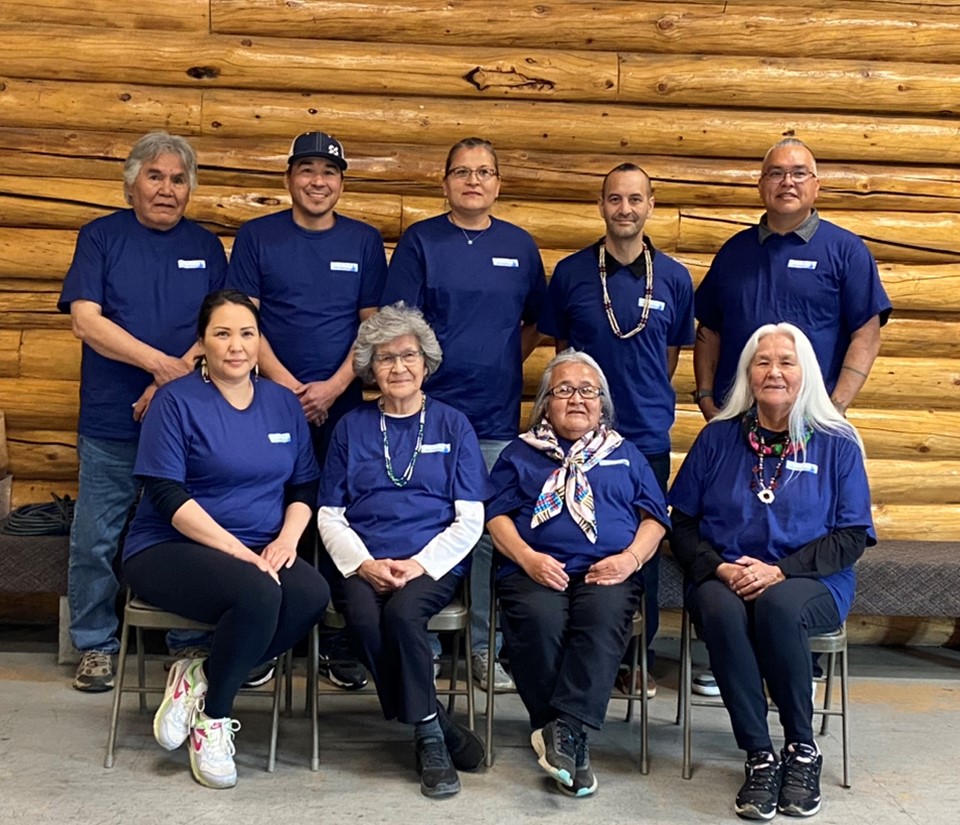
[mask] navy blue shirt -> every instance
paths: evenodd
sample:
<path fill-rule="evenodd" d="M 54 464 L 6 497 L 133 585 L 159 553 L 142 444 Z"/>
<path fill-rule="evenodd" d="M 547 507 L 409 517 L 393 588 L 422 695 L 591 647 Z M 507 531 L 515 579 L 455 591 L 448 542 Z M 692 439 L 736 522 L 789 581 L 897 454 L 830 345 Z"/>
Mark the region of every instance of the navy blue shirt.
<path fill-rule="evenodd" d="M 227 263 L 222 244 L 215 235 L 187 218 L 165 232 L 141 225 L 132 210 L 122 210 L 92 221 L 80 230 L 72 263 L 64 281 L 57 309 L 68 314 L 73 300 L 88 300 L 101 306 L 102 315 L 141 341 L 173 357 L 181 357 L 196 341 L 197 315 L 204 296 L 223 287 Z M 79 431 L 82 436 L 135 443 L 139 436 L 141 425 L 132 419 L 132 406 L 153 381 L 152 374 L 134 366 L 102 356 L 85 343 L 82 348 Z"/>
<path fill-rule="evenodd" d="M 717 404 L 721 403 L 732 385 L 741 351 L 749 338 L 761 325 L 788 321 L 801 329 L 812 342 L 828 392 L 833 391 L 853 333 L 877 314 L 884 324 L 892 307 L 880 280 L 876 263 L 860 237 L 822 219 L 809 242 L 793 231 L 784 236 L 772 234 L 761 244 L 758 226 L 746 229 L 728 240 L 717 254 L 695 295 L 695 315 L 701 323 L 720 336 L 720 349 L 713 390 Z"/>
<path fill-rule="evenodd" d="M 463 231 L 444 214 L 412 225 L 402 236 L 391 259 L 387 284 L 382 300 L 384 306 L 400 300 L 422 309 L 443 348 L 443 364 L 425 385 L 430 396 L 443 401 L 466 414 L 480 439 L 510 439 L 518 435 L 522 379 L 521 323 L 537 323 L 546 286 L 542 260 L 533 238 L 517 226 L 492 217 L 490 227 L 468 244 Z"/>
<path fill-rule="evenodd" d="M 568 342 L 571 346 L 592 356 L 599 364 L 609 382 L 616 413 L 616 430 L 647 454 L 664 453 L 670 450 L 669 432 L 675 417 L 675 394 L 667 370 L 667 347 L 692 345 L 694 340 L 693 285 L 688 270 L 674 259 L 652 249 L 654 277 L 651 306 L 646 327 L 630 339 L 619 339 L 613 334 L 604 306 L 598 266 L 598 243 L 559 261 L 551 279 L 538 327 L 543 333 Z M 638 277 L 626 266 L 608 270 L 607 287 L 619 328 L 625 334 L 634 329 L 641 319 L 647 279 Z"/>
<path fill-rule="evenodd" d="M 496 492 L 485 508 L 487 521 L 502 514 L 510 517 L 523 541 L 536 551 L 548 554 L 566 565 L 565 572 L 572 575 L 583 573 L 595 562 L 624 550 L 634 539 L 641 520 L 641 510 L 668 528 L 669 520 L 662 491 L 646 459 L 636 446 L 626 440 L 586 473 L 593 492 L 598 540 L 592 544 L 565 507 L 559 514 L 534 528 L 531 524 L 534 507 L 546 480 L 560 466 L 559 462 L 517 438 L 505 448 L 492 470 L 491 479 Z M 518 565 L 504 557 L 499 574 L 506 575 L 518 569 Z"/>
<path fill-rule="evenodd" d="M 301 382 L 328 380 L 345 361 L 358 332 L 360 309 L 378 308 L 387 272 L 383 241 L 378 231 L 368 224 L 337 214 L 334 227 L 323 231 L 310 231 L 295 224 L 291 209 L 249 221 L 240 228 L 233 246 L 227 284 L 260 301 L 261 329 L 281 363 Z"/>
<path fill-rule="evenodd" d="M 376 402 L 366 403 L 344 416 L 336 426 L 325 462 L 318 506 L 344 507 L 346 519 L 374 558 L 406 559 L 415 555 L 452 523 L 455 517 L 455 500 L 482 502 L 492 493 L 485 464 L 473 429 L 464 414 L 428 396 L 427 401 L 422 449 L 409 482 L 403 487 L 397 487 L 386 473 L 379 409 Z M 385 416 L 393 471 L 396 477 L 402 476 L 412 456 L 419 427 L 418 414 L 402 417 Z M 461 574 L 468 563 L 465 559 L 452 571 Z"/>
<path fill-rule="evenodd" d="M 668 494 L 670 504 L 689 516 L 700 518 L 700 537 L 711 544 L 727 563 L 746 555 L 771 564 L 797 551 L 810 542 L 841 528 L 860 527 L 867 529 L 867 546 L 876 544 L 870 505 L 870 494 L 863 459 L 858 445 L 848 438 L 815 430 L 802 456 L 786 459 L 772 504 L 761 503 L 750 484 L 759 460 L 744 438 L 739 420 L 714 421 L 702 429 L 686 458 Z M 820 579 L 832 593 L 842 620 L 846 617 L 854 599 L 855 575 L 853 566 Z M 777 462 L 773 457 L 764 460 L 767 487 Z"/>
<path fill-rule="evenodd" d="M 183 484 L 192 498 L 221 526 L 250 548 L 264 546 L 276 538 L 284 522 L 284 485 L 309 483 L 319 477 L 306 420 L 295 394 L 263 377 L 254 383 L 254 399 L 248 408 L 239 411 L 226 401 L 214 383 L 205 382 L 197 370 L 158 389 L 145 420 L 134 471 L 136 476 L 166 479 Z M 164 542 L 186 540 L 168 519 L 159 514 L 148 496 L 142 497 L 124 545 L 124 560 L 148 547 Z"/>

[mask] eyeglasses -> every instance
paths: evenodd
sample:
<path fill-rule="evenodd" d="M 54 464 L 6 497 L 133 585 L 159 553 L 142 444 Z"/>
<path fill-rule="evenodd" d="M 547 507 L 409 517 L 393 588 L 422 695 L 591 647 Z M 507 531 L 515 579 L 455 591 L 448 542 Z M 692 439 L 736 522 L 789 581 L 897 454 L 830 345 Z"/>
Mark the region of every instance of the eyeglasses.
<path fill-rule="evenodd" d="M 600 388 L 590 385 L 585 385 L 578 387 L 563 384 L 549 390 L 547 394 L 560 399 L 568 399 L 572 398 L 574 394 L 579 394 L 582 399 L 589 400 L 597 399 L 603 394 Z"/>
<path fill-rule="evenodd" d="M 788 176 L 792 179 L 794 183 L 801 184 L 817 176 L 807 168 L 802 167 L 788 170 L 775 168 L 763 173 L 761 177 L 775 183 L 780 183 L 785 180 Z"/>
<path fill-rule="evenodd" d="M 405 366 L 411 366 L 418 362 L 424 355 L 423 350 L 409 350 L 398 354 L 389 353 L 377 354 L 372 357 L 373 362 L 378 368 L 391 367 L 399 361 Z"/>
<path fill-rule="evenodd" d="M 462 166 L 452 168 L 447 172 L 447 176 L 461 181 L 465 181 L 475 174 L 478 180 L 483 183 L 499 177 L 499 173 L 496 169 L 489 167 L 482 167 L 475 169 Z"/>

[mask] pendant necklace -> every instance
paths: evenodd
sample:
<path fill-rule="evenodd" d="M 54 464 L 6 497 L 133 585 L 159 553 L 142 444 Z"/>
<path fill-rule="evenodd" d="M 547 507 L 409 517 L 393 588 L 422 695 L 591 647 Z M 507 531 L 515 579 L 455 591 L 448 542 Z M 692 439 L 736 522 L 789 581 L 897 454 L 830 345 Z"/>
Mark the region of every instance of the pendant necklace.
<path fill-rule="evenodd" d="M 775 501 L 775 492 L 787 455 L 792 452 L 792 443 L 788 437 L 786 446 L 781 453 L 768 487 L 765 482 L 764 465 L 764 454 L 767 450 L 763 435 L 758 433 L 760 450 L 758 452 L 758 465 L 754 469 L 754 477 L 751 487 L 755 492 L 759 500 L 764 504 L 769 505 Z"/>
<path fill-rule="evenodd" d="M 813 431 L 809 426 L 805 426 L 802 443 L 798 444 L 792 441 L 787 433 L 776 437 L 772 444 L 767 444 L 763 433 L 760 428 L 756 410 L 746 416 L 745 428 L 748 444 L 758 457 L 757 465 L 752 469 L 751 489 L 763 504 L 770 505 L 775 501 L 776 496 L 775 492 L 782 474 L 784 463 L 788 457 L 797 453 L 799 449 L 805 449 Z M 766 481 L 764 469 L 764 456 L 777 456 L 778 460 L 769 484 Z"/>
<path fill-rule="evenodd" d="M 606 258 L 605 243 L 601 241 L 599 249 L 599 272 L 602 288 L 604 308 L 612 331 L 617 338 L 626 340 L 633 337 L 643 330 L 648 322 L 654 288 L 652 259 L 648 247 L 644 244 L 643 251 L 645 270 L 645 289 L 643 305 L 639 322 L 635 328 L 627 333 L 621 332 L 613 310 L 612 302 L 608 292 L 607 283 Z"/>
<path fill-rule="evenodd" d="M 402 476 L 398 478 L 393 471 L 392 461 L 390 453 L 383 399 L 379 400 L 378 405 L 380 413 L 380 429 L 382 434 L 384 459 L 387 475 L 395 486 L 403 488 L 412 477 L 415 465 L 423 445 L 426 399 L 425 394 L 421 393 L 422 400 L 419 418 L 419 428 L 412 456 Z"/>
<path fill-rule="evenodd" d="M 466 231 L 466 230 L 461 227 L 459 227 L 464 236 L 467 241 L 468 245 L 472 245 L 484 234 L 488 231 L 490 227 L 488 227 L 479 232 L 478 234 L 471 238 Z"/>

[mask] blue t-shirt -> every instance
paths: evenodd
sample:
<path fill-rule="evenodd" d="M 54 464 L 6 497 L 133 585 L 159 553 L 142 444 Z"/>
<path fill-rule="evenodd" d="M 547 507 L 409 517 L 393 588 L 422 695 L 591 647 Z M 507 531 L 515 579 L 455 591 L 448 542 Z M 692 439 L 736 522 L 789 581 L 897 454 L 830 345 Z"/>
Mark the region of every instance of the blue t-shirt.
<path fill-rule="evenodd" d="M 884 324 L 892 306 L 882 286 L 875 261 L 861 239 L 852 233 L 822 219 L 808 243 L 793 231 L 784 236 L 773 234 L 761 245 L 758 226 L 746 229 L 728 240 L 717 254 L 695 295 L 695 313 L 701 324 L 720 335 L 720 349 L 713 390 L 720 404 L 732 385 L 741 352 L 748 339 L 761 325 L 787 321 L 799 327 L 812 342 L 828 391 L 833 391 L 853 333 L 877 314 Z"/>
<path fill-rule="evenodd" d="M 481 439 L 509 439 L 518 435 L 522 378 L 521 323 L 537 323 L 546 285 L 541 255 L 530 235 L 519 227 L 491 217 L 492 225 L 469 245 L 462 231 L 444 214 L 412 225 L 402 236 L 393 255 L 381 304 L 388 305 L 402 299 L 409 305 L 420 307 L 437 335 L 443 351 L 443 364 L 425 385 L 430 395 L 464 412 Z"/>
<path fill-rule="evenodd" d="M 122 210 L 90 222 L 80 230 L 72 263 L 64 281 L 57 309 L 69 314 L 72 301 L 85 300 L 99 304 L 105 317 L 141 341 L 173 357 L 181 357 L 196 340 L 197 315 L 204 296 L 223 287 L 227 263 L 222 244 L 215 235 L 187 218 L 165 232 L 141 225 L 132 210 Z M 132 419 L 132 408 L 154 377 L 140 368 L 102 356 L 86 344 L 82 346 L 79 430 L 81 436 L 134 443 L 139 438 L 140 424 Z"/>
<path fill-rule="evenodd" d="M 253 401 L 248 408 L 239 411 L 228 403 L 214 384 L 207 382 L 196 371 L 159 389 L 145 418 L 134 471 L 136 476 L 166 479 L 183 484 L 193 499 L 221 526 L 250 548 L 266 545 L 278 536 L 285 516 L 284 485 L 309 483 L 319 477 L 306 420 L 294 393 L 264 378 L 256 381 Z M 159 543 L 185 540 L 168 519 L 159 514 L 147 495 L 141 500 L 124 545 L 124 559 Z"/>
<path fill-rule="evenodd" d="M 246 222 L 239 230 L 233 247 L 227 281 L 229 285 L 260 301 L 261 329 L 282 364 L 302 383 L 329 379 L 345 360 L 357 335 L 360 309 L 379 307 L 387 270 L 382 238 L 377 230 L 368 224 L 337 214 L 333 228 L 315 232 L 297 226 L 289 209 Z"/>
<path fill-rule="evenodd" d="M 772 564 L 788 556 L 814 540 L 840 528 L 866 527 L 869 547 L 876 543 L 870 506 L 870 494 L 863 460 L 858 445 L 846 437 L 816 431 L 811 437 L 801 461 L 786 460 L 771 505 L 762 503 L 750 486 L 759 459 L 744 438 L 739 419 L 713 422 L 701 431 L 684 462 L 672 486 L 669 497 L 670 504 L 691 517 L 700 517 L 700 535 L 729 563 L 744 555 Z M 842 619 L 847 615 L 854 599 L 855 575 L 853 566 L 820 579 L 831 591 Z M 772 456 L 764 461 L 767 486 L 777 463 Z"/>
<path fill-rule="evenodd" d="M 634 539 L 641 520 L 641 509 L 667 528 L 669 523 L 664 496 L 648 463 L 637 447 L 626 440 L 587 473 L 594 497 L 598 541 L 592 545 L 565 506 L 559 514 L 533 529 L 531 523 L 534 507 L 547 478 L 559 467 L 559 462 L 517 438 L 505 448 L 492 470 L 491 479 L 496 492 L 485 508 L 487 521 L 499 515 L 509 515 L 521 538 L 536 551 L 548 554 L 566 565 L 565 572 L 572 575 L 584 573 L 594 562 L 623 551 Z M 500 575 L 506 575 L 520 568 L 516 563 L 502 557 Z M 561 441 L 563 448 L 568 449 L 570 443 Z"/>
<path fill-rule="evenodd" d="M 454 501 L 484 501 L 492 492 L 477 438 L 464 414 L 428 396 L 426 404 L 423 443 L 410 480 L 404 487 L 397 487 L 387 475 L 380 424 L 380 412 L 376 402 L 366 403 L 344 416 L 335 428 L 323 470 L 319 506 L 344 507 L 346 519 L 374 558 L 406 559 L 415 555 L 452 523 L 455 517 Z M 419 413 L 404 418 L 385 416 L 393 472 L 397 478 L 402 476 L 412 456 L 419 428 Z M 452 571 L 461 575 L 469 564 L 466 558 Z"/>
<path fill-rule="evenodd" d="M 675 395 L 667 370 L 667 348 L 694 343 L 693 284 L 688 271 L 677 261 L 661 252 L 654 251 L 652 260 L 654 273 L 653 293 L 647 325 L 641 332 L 629 339 L 619 339 L 613 333 L 604 306 L 598 267 L 598 243 L 560 261 L 553 272 L 538 327 L 542 333 L 567 341 L 573 347 L 590 355 L 598 362 L 609 382 L 616 413 L 616 429 L 648 455 L 670 450 L 669 432 L 675 417 Z M 614 271 L 608 271 L 607 287 L 619 328 L 625 334 L 634 329 L 641 319 L 647 279 L 636 277 L 626 265 Z"/>

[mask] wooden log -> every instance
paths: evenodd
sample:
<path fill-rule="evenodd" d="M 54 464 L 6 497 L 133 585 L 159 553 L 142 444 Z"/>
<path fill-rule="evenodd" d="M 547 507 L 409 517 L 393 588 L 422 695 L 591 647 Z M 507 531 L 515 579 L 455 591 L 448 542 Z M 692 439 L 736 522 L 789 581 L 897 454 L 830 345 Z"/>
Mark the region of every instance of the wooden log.
<path fill-rule="evenodd" d="M 879 59 L 960 62 L 960 22 L 956 15 L 916 13 L 929 7 L 912 5 L 877 13 L 877 5 L 836 8 L 836 4 L 814 9 L 770 4 L 728 8 L 729 3 L 627 3 L 605 0 L 584 3 L 573 0 L 556 0 L 550 3 L 519 3 L 512 0 L 491 0 L 465 14 L 459 5 L 443 0 L 418 0 L 412 15 L 410 5 L 381 0 L 342 0 L 338 2 L 267 0 L 255 4 L 245 0 L 211 0 L 211 23 L 213 31 L 255 35 L 285 35 L 373 41 L 457 44 L 473 48 L 481 44 L 664 53 L 759 54 L 787 57 Z"/>
<path fill-rule="evenodd" d="M 0 292 L 0 325 L 2 325 L 2 315 L 8 313 L 36 313 L 40 315 L 58 315 L 57 300 L 59 296 L 57 292 L 50 291 L 38 292 L 12 291 L 10 292 Z"/>
<path fill-rule="evenodd" d="M 79 471 L 76 447 L 76 432 L 40 430 L 19 430 L 8 433 L 8 441 L 10 457 L 10 470 L 15 476 L 33 479 L 76 481 Z"/>
<path fill-rule="evenodd" d="M 956 504 L 922 505 L 894 504 L 889 505 L 875 505 L 872 509 L 877 536 L 882 540 L 952 541 L 960 540 L 960 505 Z"/>
<path fill-rule="evenodd" d="M 787 57 L 771 57 L 764 51 L 758 56 L 625 54 L 621 56 L 618 101 L 655 105 L 678 105 L 707 106 L 719 99 L 732 106 L 781 109 L 787 99 L 792 110 L 852 111 L 921 114 L 949 114 L 958 112 L 957 102 L 960 80 L 954 66 L 929 63 L 892 61 L 835 59 Z"/>
<path fill-rule="evenodd" d="M 8 471 L 9 457 L 7 445 L 6 424 L 4 413 L 0 409 L 0 476 L 5 476 Z"/>
<path fill-rule="evenodd" d="M 15 508 L 30 503 L 46 503 L 51 501 L 51 493 L 55 493 L 60 496 L 69 495 L 76 500 L 78 484 L 76 479 L 65 479 L 49 480 L 20 478 L 14 477 L 12 491 L 12 503 Z"/>
<path fill-rule="evenodd" d="M 69 267 L 76 244 L 77 232 L 73 230 L 64 231 L 60 230 L 30 229 L 19 226 L 12 228 L 0 226 L 0 276 L 8 278 L 33 278 L 60 281 Z"/>
<path fill-rule="evenodd" d="M 164 129 L 184 136 L 200 132 L 200 90 L 172 89 L 116 83 L 73 83 L 0 77 L 0 119 L 6 126 L 34 128 L 42 127 L 108 129 L 121 125 L 129 131 L 141 134 L 154 129 Z"/>
<path fill-rule="evenodd" d="M 616 98 L 618 77 L 618 58 L 616 53 L 475 48 L 468 51 L 458 46 L 357 43 L 313 40 L 307 49 L 302 39 L 213 35 L 204 33 L 184 33 L 175 38 L 152 38 L 150 49 L 145 49 L 140 31 L 21 25 L 11 24 L 0 31 L 0 75 L 40 79 L 108 82 L 122 76 L 126 82 L 166 86 L 233 87 L 298 91 L 331 87 L 341 93 L 410 94 L 455 97 L 491 97 L 597 101 Z M 82 61 L 63 62 L 62 56 L 73 51 L 84 56 Z"/>
<path fill-rule="evenodd" d="M 456 101 L 425 97 L 360 96 L 209 89 L 203 95 L 203 134 L 241 137 L 294 135 L 306 129 L 336 126 L 337 136 L 345 141 L 452 143 L 468 135 L 481 133 L 503 149 L 666 154 L 703 157 L 720 156 L 749 158 L 756 162 L 779 137 L 792 136 L 810 141 L 820 159 L 881 162 L 895 156 L 899 163 L 941 164 L 955 149 L 955 133 L 950 122 L 934 118 L 757 112 L 728 109 L 695 109 L 534 101 L 477 100 L 466 108 Z"/>
<path fill-rule="evenodd" d="M 949 213 L 904 213 L 825 211 L 821 216 L 861 236 L 877 260 L 930 263 L 935 262 L 953 263 L 960 257 L 960 216 Z M 684 209 L 680 209 L 680 234 L 677 248 L 685 252 L 714 252 L 736 232 L 756 224 L 762 212 L 737 212 L 733 210 Z"/>
<path fill-rule="evenodd" d="M 0 329 L 0 377 L 17 377 L 20 373 L 20 366 L 19 355 L 21 335 L 19 330 Z"/>
<path fill-rule="evenodd" d="M 875 505 L 920 505 L 957 504 L 960 500 L 960 461 L 872 459 L 867 462 L 867 467 L 872 499 Z"/>
<path fill-rule="evenodd" d="M 934 316 L 906 317 L 894 314 L 883 329 L 881 335 L 881 356 L 888 356 L 923 358 L 955 358 L 960 349 L 960 318 L 954 315 L 939 317 Z M 953 307 L 960 310 L 960 295 L 955 295 Z M 945 309 L 949 308 L 950 296 L 945 296 Z"/>
<path fill-rule="evenodd" d="M 177 31 L 207 31 L 209 24 L 209 9 L 208 0 L 166 0 L 162 3 L 143 3 L 136 0 L 72 0 L 68 4 L 54 0 L 1 0 L 0 5 L 0 17 L 7 23 L 38 23 L 46 26 L 77 25 L 143 30 L 150 29 Z"/>
<path fill-rule="evenodd" d="M 19 375 L 24 378 L 34 378 L 79 381 L 82 344 L 69 330 L 25 329 L 22 334 L 22 340 L 19 356 Z"/>
<path fill-rule="evenodd" d="M 0 409 L 6 414 L 8 429 L 37 429 L 76 430 L 79 403 L 79 383 L 75 381 L 29 378 L 0 378 Z"/>

